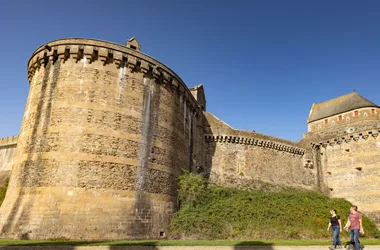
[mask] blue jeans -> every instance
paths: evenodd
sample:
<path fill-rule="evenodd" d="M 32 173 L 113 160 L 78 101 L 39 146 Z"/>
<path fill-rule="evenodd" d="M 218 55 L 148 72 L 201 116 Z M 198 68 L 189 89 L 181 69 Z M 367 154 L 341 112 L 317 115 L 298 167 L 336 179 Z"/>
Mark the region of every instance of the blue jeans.
<path fill-rule="evenodd" d="M 351 229 L 350 232 L 350 241 L 353 245 L 354 243 L 354 248 L 355 250 L 359 250 L 360 244 L 359 237 L 359 233 L 360 229 Z"/>
<path fill-rule="evenodd" d="M 340 230 L 340 226 L 334 226 L 332 227 L 333 237 L 333 246 L 339 245 L 340 246 L 342 245 L 339 237 Z"/>

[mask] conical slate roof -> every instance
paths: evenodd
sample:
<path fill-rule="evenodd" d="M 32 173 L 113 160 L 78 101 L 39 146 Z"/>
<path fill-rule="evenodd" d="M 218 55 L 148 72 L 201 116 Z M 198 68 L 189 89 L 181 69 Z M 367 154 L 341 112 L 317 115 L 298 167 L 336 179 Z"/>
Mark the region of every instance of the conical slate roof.
<path fill-rule="evenodd" d="M 317 104 L 313 104 L 308 120 L 308 123 L 321 119 L 352 110 L 365 107 L 378 107 L 377 105 L 356 93 L 357 92 L 353 92 L 346 95 L 342 96 Z"/>

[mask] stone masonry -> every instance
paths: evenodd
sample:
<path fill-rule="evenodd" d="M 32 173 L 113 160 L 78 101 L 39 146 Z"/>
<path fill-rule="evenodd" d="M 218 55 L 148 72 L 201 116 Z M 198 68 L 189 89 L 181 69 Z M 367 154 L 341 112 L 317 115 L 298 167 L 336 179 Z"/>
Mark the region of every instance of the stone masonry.
<path fill-rule="evenodd" d="M 2 238 L 77 239 L 140 239 L 165 237 L 170 217 L 176 205 L 176 179 L 184 170 L 191 170 L 192 162 L 198 159 L 192 156 L 194 142 L 203 138 L 202 131 L 196 131 L 202 121 L 202 112 L 196 100 L 179 77 L 163 64 L 137 50 L 136 39 L 129 40 L 126 47 L 107 42 L 85 39 L 64 39 L 51 42 L 37 49 L 30 60 L 28 66 L 30 89 L 13 164 L 12 174 L 6 198 L 0 210 L 0 229 Z"/>
<path fill-rule="evenodd" d="M 286 187 L 295 187 L 318 190 L 318 184 L 316 170 L 303 165 L 303 157 L 305 150 L 299 147 L 297 143 L 253 132 L 234 129 L 208 112 L 206 116 L 209 126 L 206 130 L 207 151 L 206 172 L 212 182 L 225 186 L 245 188 L 259 188 L 272 190 L 279 186 Z"/>
<path fill-rule="evenodd" d="M 12 137 L 0 138 L 0 185 L 3 185 L 8 177 L 9 177 L 13 162 L 15 150 L 16 150 L 17 144 L 18 136 L 10 136 Z"/>
<path fill-rule="evenodd" d="M 98 240 L 135 239 L 156 239 L 165 237 L 172 213 L 176 211 L 177 187 L 176 178 L 186 170 L 198 173 L 217 184 L 241 188 L 273 189 L 279 187 L 303 188 L 325 192 L 334 197 L 343 197 L 358 204 L 363 211 L 379 223 L 379 161 L 379 108 L 359 98 L 361 106 L 354 109 L 332 104 L 313 107 L 318 119 L 309 119 L 309 131 L 300 142 L 293 142 L 249 131 L 236 130 L 206 111 L 206 100 L 202 84 L 189 90 L 179 76 L 166 66 L 153 58 L 140 52 L 141 45 L 133 37 L 124 46 L 108 42 L 90 39 L 63 39 L 50 42 L 35 50 L 28 64 L 28 73 L 30 89 L 19 137 L 0 139 L 0 171 L 12 171 L 8 190 L 0 211 L 0 238 L 38 239 L 75 239 Z M 338 114 L 330 111 L 327 107 L 340 107 Z M 345 99 L 355 103 L 357 96 Z"/>
<path fill-rule="evenodd" d="M 320 176 L 323 180 L 323 185 L 322 190 L 332 197 L 344 198 L 357 205 L 362 212 L 363 212 L 380 226 L 380 138 L 378 135 L 380 132 L 380 107 L 354 92 L 314 106 L 312 108 L 308 123 L 309 132 L 304 136 L 304 140 L 310 143 L 312 157 L 309 157 L 313 163 L 319 170 Z"/>
<path fill-rule="evenodd" d="M 17 144 L 18 136 L 10 136 L 12 137 L 0 138 L 0 173 L 5 171 L 9 171 L 12 169 L 12 165 L 14 156 L 14 154 Z"/>

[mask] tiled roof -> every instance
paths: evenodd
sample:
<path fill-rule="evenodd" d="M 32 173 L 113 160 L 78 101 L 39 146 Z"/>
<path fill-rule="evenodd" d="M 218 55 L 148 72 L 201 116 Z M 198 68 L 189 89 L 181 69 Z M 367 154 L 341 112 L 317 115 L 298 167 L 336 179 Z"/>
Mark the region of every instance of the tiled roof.
<path fill-rule="evenodd" d="M 346 95 L 342 96 L 317 104 L 313 104 L 308 120 L 308 123 L 321 119 L 352 110 L 365 107 L 379 107 L 372 102 L 361 96 L 357 92 L 353 92 Z"/>

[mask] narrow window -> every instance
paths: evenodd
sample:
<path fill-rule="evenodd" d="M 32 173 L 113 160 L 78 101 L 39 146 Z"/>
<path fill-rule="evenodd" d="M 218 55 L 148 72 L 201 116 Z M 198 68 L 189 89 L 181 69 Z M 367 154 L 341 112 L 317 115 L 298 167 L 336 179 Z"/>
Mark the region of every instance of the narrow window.
<path fill-rule="evenodd" d="M 325 119 L 325 124 L 328 124 L 328 119 Z"/>
<path fill-rule="evenodd" d="M 375 109 L 371 109 L 371 114 L 375 114 Z"/>
<path fill-rule="evenodd" d="M 358 116 L 359 112 L 358 111 L 354 111 L 354 116 Z"/>
<path fill-rule="evenodd" d="M 339 121 L 343 120 L 342 119 L 342 115 L 339 115 L 338 118 Z"/>

